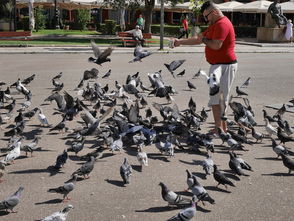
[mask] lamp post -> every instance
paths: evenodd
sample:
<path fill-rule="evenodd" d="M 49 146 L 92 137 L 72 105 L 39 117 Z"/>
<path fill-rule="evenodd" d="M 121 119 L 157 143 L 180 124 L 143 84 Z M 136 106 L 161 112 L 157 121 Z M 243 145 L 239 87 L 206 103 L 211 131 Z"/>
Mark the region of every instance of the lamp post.
<path fill-rule="evenodd" d="M 161 4 L 160 17 L 160 50 L 163 50 L 163 45 L 164 29 L 164 0 L 161 0 Z"/>

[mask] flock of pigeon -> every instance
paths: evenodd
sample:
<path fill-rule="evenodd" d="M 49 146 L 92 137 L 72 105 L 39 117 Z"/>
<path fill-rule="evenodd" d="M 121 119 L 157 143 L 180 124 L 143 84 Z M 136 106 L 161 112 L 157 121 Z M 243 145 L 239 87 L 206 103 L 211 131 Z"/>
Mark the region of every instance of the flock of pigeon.
<path fill-rule="evenodd" d="M 40 149 L 38 143 L 42 136 L 37 136 L 32 140 L 26 142 L 23 134 L 29 121 L 36 116 L 40 122 L 40 127 L 49 128 L 48 133 L 54 135 L 55 131 L 63 133 L 70 147 L 61 152 L 48 170 L 60 171 L 68 161 L 70 151 L 82 161 L 86 161 L 80 168 L 72 172 L 69 180 L 60 186 L 49 189 L 48 192 L 61 194 L 64 203 L 70 200 L 69 194 L 75 189 L 77 180 L 82 179 L 89 179 L 96 163 L 108 150 L 114 154 L 128 148 L 136 150 L 138 163 L 142 168 L 148 165 L 148 155 L 144 149 L 151 148 L 168 158 L 172 157 L 178 152 L 192 152 L 196 154 L 204 148 L 207 156 L 202 163 L 203 169 L 207 177 L 212 175 L 217 184 L 217 189 L 222 184 L 227 190 L 227 185 L 236 186 L 225 173 L 221 171 L 213 161 L 213 154 L 217 154 L 215 150 L 214 140 L 220 138 L 230 157 L 228 165 L 233 175 L 242 176 L 249 176 L 248 171 L 254 171 L 252 167 L 235 152 L 248 151 L 248 146 L 266 139 L 270 139 L 272 143 L 272 148 L 289 172 L 294 169 L 294 160 L 287 155 L 291 151 L 284 144 L 293 141 L 293 130 L 284 116 L 287 106 L 286 104 L 272 117 L 263 109 L 266 135 L 258 131 L 253 110 L 242 88 L 249 87 L 250 77 L 240 87 L 236 87 L 236 97 L 231 97 L 228 106 L 232 111 L 232 119 L 225 115 L 227 106 L 221 99 L 222 109 L 222 119 L 226 121 L 229 129 L 225 132 L 219 128 L 217 135 L 211 132 L 206 133 L 200 132 L 208 117 L 208 110 L 197 111 L 196 102 L 191 97 L 185 109 L 178 107 L 173 98 L 176 94 L 174 87 L 166 84 L 161 70 L 147 75 L 151 86 L 144 85 L 140 78 L 139 72 L 132 75 L 128 75 L 123 85 L 116 80 L 112 88 L 109 84 L 103 86 L 98 82 L 99 72 L 96 68 L 85 71 L 80 82 L 71 94 L 63 89 L 62 72 L 52 78 L 53 91 L 44 100 L 44 104 L 52 103 L 54 114 L 59 114 L 62 119 L 57 125 L 50 125 L 50 116 L 46 116 L 41 106 L 35 108 L 31 101 L 33 96 L 29 84 L 38 76 L 34 75 L 24 79 L 19 79 L 14 83 L 0 82 L 0 127 L 8 141 L 6 147 L 1 149 L 4 154 L 0 162 L 0 185 L 6 185 L 2 177 L 9 179 L 9 174 L 5 174 L 5 168 L 14 163 L 21 156 L 22 151 L 33 156 L 34 151 Z M 196 206 L 198 202 L 214 204 L 218 203 L 201 184 L 196 176 L 187 169 L 187 191 L 191 192 L 192 199 L 180 195 L 169 189 L 167 184 L 160 182 L 162 199 L 172 206 L 183 208 L 180 212 L 168 220 L 191 220 L 196 214 Z M 21 202 L 22 185 L 17 191 L 0 202 L 0 210 L 15 212 L 14 208 Z M 89 61 L 101 65 L 105 62 L 111 62 L 109 57 L 114 49 L 108 48 L 102 52 L 93 40 L 91 43 L 95 57 L 90 57 Z M 124 185 L 131 185 L 132 166 L 125 156 L 119 171 Z M 73 205 L 68 205 L 63 209 L 43 219 L 44 221 L 65 220 Z M 176 60 L 165 66 L 174 78 L 184 76 L 185 70 L 175 76 L 175 72 L 186 60 Z M 138 45 L 134 51 L 134 58 L 130 63 L 139 61 L 152 54 Z M 84 143 L 90 140 L 95 140 L 96 145 L 92 151 L 82 155 L 85 150 Z M 158 101 L 164 100 L 165 104 L 154 102 L 149 106 L 149 97 L 157 97 Z M 210 78 L 201 69 L 194 77 L 204 76 L 211 84 Z M 15 95 L 24 98 L 23 102 L 16 103 Z M 102 78 L 111 78 L 111 68 Z M 197 88 L 188 80 L 188 88 L 192 90 Z M 75 123 L 76 127 L 69 127 L 68 122 Z M 294 106 L 294 99 L 288 104 Z"/>

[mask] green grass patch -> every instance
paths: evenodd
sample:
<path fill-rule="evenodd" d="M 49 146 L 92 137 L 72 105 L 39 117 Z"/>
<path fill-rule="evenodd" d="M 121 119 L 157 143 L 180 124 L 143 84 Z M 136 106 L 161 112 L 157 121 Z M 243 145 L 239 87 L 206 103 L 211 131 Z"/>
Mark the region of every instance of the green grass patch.
<path fill-rule="evenodd" d="M 70 35 L 96 35 L 99 33 L 96 31 L 88 31 L 72 30 L 61 30 L 55 29 L 57 30 L 51 29 L 46 29 L 42 30 L 37 31 L 39 32 L 34 31 L 33 34 L 34 35 L 65 35 L 63 36 Z"/>

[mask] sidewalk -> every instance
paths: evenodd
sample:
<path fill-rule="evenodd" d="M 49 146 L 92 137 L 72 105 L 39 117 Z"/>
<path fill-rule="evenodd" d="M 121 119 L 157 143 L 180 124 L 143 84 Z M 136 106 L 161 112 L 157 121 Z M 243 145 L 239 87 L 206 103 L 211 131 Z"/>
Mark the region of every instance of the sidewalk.
<path fill-rule="evenodd" d="M 0 54 L 56 54 L 54 53 L 63 54 L 74 54 L 81 53 L 92 54 L 92 50 L 90 46 L 26 46 L 0 47 Z M 237 39 L 236 44 L 236 53 L 294 53 L 294 43 L 261 43 L 255 42 L 255 39 Z M 204 53 L 204 45 L 192 46 L 183 46 L 171 49 L 166 45 L 164 45 L 164 50 L 159 50 L 159 45 L 155 45 L 157 46 L 146 47 L 146 49 L 155 53 Z M 113 53 L 133 53 L 134 48 L 130 47 L 114 47 Z M 99 46 L 103 50 L 109 46 Z M 71 38 L 75 38 L 75 36 L 66 36 Z"/>

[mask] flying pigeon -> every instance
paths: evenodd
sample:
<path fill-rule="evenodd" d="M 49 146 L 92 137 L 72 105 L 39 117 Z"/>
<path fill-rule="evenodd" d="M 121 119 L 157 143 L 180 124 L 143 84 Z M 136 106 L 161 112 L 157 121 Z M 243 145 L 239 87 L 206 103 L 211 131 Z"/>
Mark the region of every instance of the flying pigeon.
<path fill-rule="evenodd" d="M 170 72 L 175 79 L 174 71 L 182 65 L 186 60 L 176 60 L 174 61 L 173 61 L 169 64 L 164 64 L 166 67 Z"/>
<path fill-rule="evenodd" d="M 101 77 L 104 78 L 108 78 L 109 77 L 111 73 L 111 69 L 109 69 L 107 73 L 103 76 Z"/>
<path fill-rule="evenodd" d="M 195 89 L 196 89 L 196 85 L 195 87 L 190 81 L 187 81 L 187 84 L 190 90 Z"/>
<path fill-rule="evenodd" d="M 53 213 L 52 215 L 48 216 L 41 220 L 42 221 L 66 221 L 68 213 L 70 212 L 70 210 L 74 208 L 72 205 L 69 205 L 67 206 L 62 210 L 58 212 Z"/>
<path fill-rule="evenodd" d="M 134 57 L 136 57 L 132 60 L 128 62 L 131 63 L 139 61 L 142 62 L 142 59 L 151 55 L 152 53 L 148 51 L 143 49 L 141 45 L 137 45 L 135 49 L 134 50 Z"/>
<path fill-rule="evenodd" d="M 19 187 L 19 189 L 13 194 L 5 199 L 6 200 L 0 201 L 0 210 L 4 210 L 8 211 L 9 210 L 14 213 L 15 211 L 13 210 L 15 206 L 19 204 L 22 191 L 24 190 L 24 187 Z"/>
<path fill-rule="evenodd" d="M 96 63 L 96 64 L 100 65 L 105 62 L 110 62 L 111 60 L 111 59 L 107 57 L 110 56 L 113 50 L 114 49 L 109 47 L 102 52 L 101 51 L 97 45 L 95 44 L 94 40 L 91 40 L 91 44 L 92 48 L 95 58 L 91 57 L 87 60 L 90 62 Z"/>
<path fill-rule="evenodd" d="M 183 76 L 185 73 L 185 68 L 184 70 L 177 74 L 177 76 Z"/>

